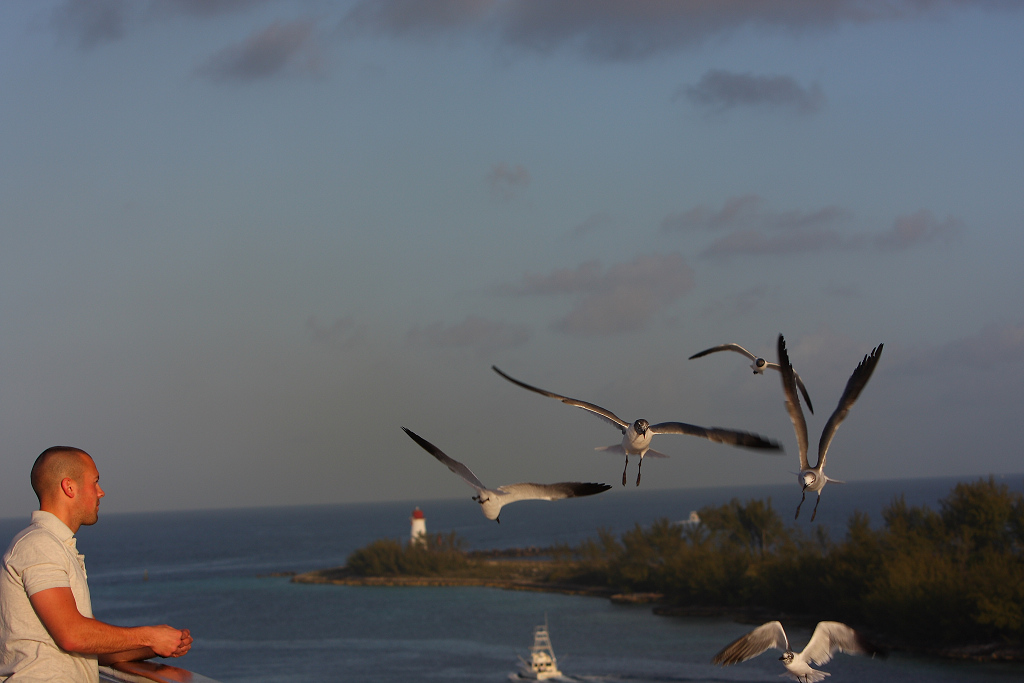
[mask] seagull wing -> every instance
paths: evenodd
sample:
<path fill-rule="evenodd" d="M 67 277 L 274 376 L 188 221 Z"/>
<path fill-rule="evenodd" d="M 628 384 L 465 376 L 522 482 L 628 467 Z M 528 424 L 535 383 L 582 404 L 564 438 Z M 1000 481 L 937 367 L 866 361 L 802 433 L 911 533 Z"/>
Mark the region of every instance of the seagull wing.
<path fill-rule="evenodd" d="M 610 411 L 594 404 L 564 396 L 538 388 L 515 379 L 503 372 L 495 366 L 491 368 L 498 374 L 507 380 L 521 387 L 548 397 L 557 399 L 564 403 L 589 411 L 608 422 L 616 426 L 624 433 L 628 429 L 630 425 Z"/>
<path fill-rule="evenodd" d="M 689 359 L 696 359 L 715 352 L 730 350 L 734 351 L 746 356 L 752 361 L 756 361 L 757 357 L 738 344 L 732 343 L 728 343 L 709 348 L 702 351 L 689 357 Z"/>
<path fill-rule="evenodd" d="M 649 431 L 654 434 L 679 434 L 696 436 L 720 443 L 751 448 L 779 450 L 781 446 L 776 442 L 752 433 L 715 427 L 709 428 L 678 422 L 665 422 L 649 426 Z"/>
<path fill-rule="evenodd" d="M 794 370 L 794 377 L 796 384 L 802 395 L 809 410 L 812 414 L 814 413 L 812 404 L 808 393 L 799 375 Z"/>
<path fill-rule="evenodd" d="M 560 482 L 551 484 L 521 483 L 500 486 L 495 490 L 508 497 L 502 500 L 502 505 L 521 500 L 556 500 L 567 498 L 593 495 L 609 490 L 611 486 L 603 483 L 567 482 Z"/>
<path fill-rule="evenodd" d="M 800 655 L 805 661 L 809 661 L 816 665 L 822 665 L 830 661 L 836 652 L 841 652 L 853 655 L 885 655 L 885 651 L 869 641 L 853 629 L 839 622 L 825 621 L 819 622 L 809 642 Z"/>
<path fill-rule="evenodd" d="M 825 457 L 831 441 L 840 425 L 847 415 L 849 410 L 869 380 L 880 358 L 883 344 L 879 344 L 870 354 L 866 355 L 851 376 L 841 397 L 837 407 L 829 419 L 820 437 L 818 452 L 818 466 L 824 466 Z"/>
<path fill-rule="evenodd" d="M 726 666 L 742 662 L 757 656 L 769 649 L 773 648 L 785 651 L 789 649 L 788 640 L 780 621 L 771 621 L 760 626 L 734 641 L 717 653 L 711 663 Z"/>
<path fill-rule="evenodd" d="M 468 484 L 478 491 L 483 491 L 487 489 L 483 484 L 469 468 L 462 463 L 448 456 L 438 448 L 410 430 L 404 427 L 402 427 L 406 434 L 425 450 L 441 462 L 447 466 L 449 470 L 458 475 Z"/>
<path fill-rule="evenodd" d="M 783 335 L 778 336 L 778 349 L 780 370 L 783 388 L 786 399 L 786 407 L 794 427 L 798 444 L 801 470 L 809 469 L 808 458 L 808 439 L 806 422 L 799 404 L 796 391 L 795 374 L 789 359 Z"/>

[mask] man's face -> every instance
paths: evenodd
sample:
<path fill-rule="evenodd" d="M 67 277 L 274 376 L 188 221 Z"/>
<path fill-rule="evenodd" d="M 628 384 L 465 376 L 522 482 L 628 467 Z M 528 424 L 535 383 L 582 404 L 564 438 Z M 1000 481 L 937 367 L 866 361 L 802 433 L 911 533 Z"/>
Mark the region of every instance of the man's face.
<path fill-rule="evenodd" d="M 78 483 L 78 492 L 75 498 L 76 508 L 82 525 L 94 525 L 98 519 L 98 511 L 100 500 L 105 494 L 99 484 L 99 473 L 91 457 L 83 455 L 83 467 L 81 479 Z"/>

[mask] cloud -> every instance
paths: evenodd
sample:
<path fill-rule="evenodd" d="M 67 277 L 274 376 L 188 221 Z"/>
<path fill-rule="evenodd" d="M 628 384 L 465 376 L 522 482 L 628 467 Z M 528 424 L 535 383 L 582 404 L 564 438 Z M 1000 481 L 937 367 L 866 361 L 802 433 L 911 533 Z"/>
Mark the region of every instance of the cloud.
<path fill-rule="evenodd" d="M 610 216 L 604 212 L 592 214 L 579 224 L 573 227 L 570 231 L 570 235 L 574 237 L 581 237 L 607 229 L 611 224 Z"/>
<path fill-rule="evenodd" d="M 553 330 L 574 335 L 613 335 L 645 328 L 657 313 L 674 303 L 694 287 L 693 271 L 678 253 L 664 255 L 641 255 L 628 262 L 613 265 L 606 269 L 596 261 L 586 262 L 575 268 L 558 269 L 544 275 L 527 274 L 518 285 L 507 285 L 499 289 L 499 293 L 522 296 L 574 296 L 574 303 L 570 312 L 553 323 Z"/>
<path fill-rule="evenodd" d="M 86 50 L 124 38 L 128 31 L 146 19 L 165 17 L 169 15 L 180 15 L 204 19 L 242 12 L 272 0 L 151 0 L 147 3 L 122 0 L 67 0 L 53 10 L 49 24 L 59 36 L 76 42 L 80 49 Z"/>
<path fill-rule="evenodd" d="M 511 0 L 362 0 L 344 17 L 344 27 L 397 37 L 449 35 L 456 31 L 492 34 L 504 45 L 545 54 L 564 48 L 574 49 L 591 58 L 612 61 L 642 60 L 660 54 L 692 48 L 710 39 L 720 38 L 747 27 L 795 31 L 830 30 L 843 24 L 914 19 L 962 7 L 1020 9 L 1013 0 L 784 0 L 775 3 L 761 0 L 634 0 L 625 3 L 618 0 Z"/>
<path fill-rule="evenodd" d="M 738 229 L 716 240 L 701 253 L 706 257 L 724 257 L 746 254 L 770 254 L 774 255 L 812 253 L 838 249 L 860 249 L 870 245 L 881 251 L 903 251 L 927 245 L 936 241 L 951 239 L 963 230 L 963 221 L 952 216 L 940 222 L 928 209 L 895 219 L 892 230 L 872 235 L 857 234 L 845 235 L 826 226 L 830 223 L 846 217 L 846 213 L 834 206 L 810 213 L 791 212 L 760 216 L 765 227 L 781 229 L 771 233 L 758 229 Z M 715 216 L 711 216 L 703 225 L 709 225 Z M 740 220 L 729 220 L 728 224 L 737 224 Z"/>
<path fill-rule="evenodd" d="M 703 257 L 724 257 L 747 254 L 769 254 L 774 255 L 812 253 L 849 246 L 852 244 L 836 231 L 821 229 L 798 229 L 770 235 L 760 231 L 737 231 L 717 240 L 702 252 Z"/>
<path fill-rule="evenodd" d="M 940 221 L 927 209 L 896 218 L 890 230 L 875 234 L 845 234 L 836 228 L 853 218 L 852 212 L 842 207 L 831 205 L 809 211 L 797 210 L 777 211 L 770 208 L 766 200 L 753 193 L 727 198 L 719 209 L 698 205 L 683 211 L 669 214 L 661 221 L 661 232 L 667 233 L 727 232 L 701 251 L 702 257 L 725 257 L 747 254 L 789 254 L 814 253 L 837 249 L 860 249 L 871 246 L 882 251 L 902 251 L 953 238 L 963 230 L 964 222 L 953 216 Z"/>
<path fill-rule="evenodd" d="M 800 85 L 792 78 L 787 76 L 757 76 L 748 73 L 744 74 L 733 73 L 721 70 L 708 70 L 697 84 L 682 89 L 677 93 L 684 96 L 692 103 L 717 114 L 738 107 L 771 107 L 791 109 L 802 115 L 817 112 L 825 103 L 825 97 L 819 85 L 813 84 L 807 88 Z"/>
<path fill-rule="evenodd" d="M 196 69 L 196 73 L 220 82 L 229 81 L 251 81 L 273 77 L 289 69 L 309 74 L 316 75 L 323 69 L 319 50 L 313 38 L 314 22 L 309 19 L 291 22 L 275 22 L 266 28 L 251 35 L 242 42 L 219 51 Z"/>
<path fill-rule="evenodd" d="M 942 222 L 938 221 L 930 211 L 923 209 L 911 215 L 901 216 L 896 219 L 891 230 L 877 235 L 874 239 L 875 246 L 880 249 L 893 251 L 904 250 L 920 245 L 927 244 L 940 239 L 947 240 L 961 232 L 964 226 L 963 221 L 954 217 L 948 217 Z"/>
<path fill-rule="evenodd" d="M 748 194 L 727 199 L 720 210 L 714 211 L 702 204 L 682 212 L 670 214 L 662 220 L 661 226 L 662 232 L 675 232 L 747 227 L 756 219 L 765 201 L 757 195 Z"/>
<path fill-rule="evenodd" d="M 726 199 L 720 210 L 714 210 L 702 204 L 685 211 L 667 215 L 661 222 L 661 231 L 672 232 L 769 229 L 776 230 L 787 230 L 800 229 L 807 230 L 822 229 L 845 221 L 852 217 L 852 212 L 841 207 L 827 206 L 811 211 L 774 211 L 767 209 L 767 201 L 755 194 L 746 194 Z"/>
<path fill-rule="evenodd" d="M 306 322 L 305 327 L 312 341 L 316 344 L 338 350 L 348 350 L 358 347 L 363 341 L 365 337 L 365 330 L 357 325 L 351 315 L 339 318 L 329 325 L 322 325 L 316 316 L 311 315 Z"/>
<path fill-rule="evenodd" d="M 365 29 L 386 35 L 401 36 L 409 34 L 424 34 L 443 33 L 472 27 L 487 18 L 497 4 L 496 0 L 373 0 L 359 3 L 344 17 L 343 24 L 352 30 Z"/>
<path fill-rule="evenodd" d="M 1024 362 L 1024 323 L 993 323 L 985 326 L 976 334 L 951 341 L 938 346 L 918 348 L 902 355 L 900 365 L 902 369 L 914 374 L 948 373 L 953 368 L 990 371 Z"/>
<path fill-rule="evenodd" d="M 410 330 L 407 336 L 407 343 L 411 345 L 444 348 L 474 348 L 481 354 L 488 354 L 495 351 L 520 346 L 526 343 L 532 334 L 530 329 L 527 325 L 509 324 L 488 320 L 476 315 L 469 315 L 460 323 L 448 326 L 438 322 L 422 327 L 418 326 Z"/>
<path fill-rule="evenodd" d="M 53 10 L 50 20 L 51 27 L 56 31 L 58 35 L 76 42 L 79 49 L 88 50 L 105 43 L 116 42 L 124 36 L 128 8 L 123 0 L 68 0 Z"/>
<path fill-rule="evenodd" d="M 500 199 L 513 199 L 530 184 L 530 176 L 527 170 L 521 165 L 509 166 L 502 161 L 493 166 L 486 176 L 486 181 L 489 186 L 493 196 Z"/>
<path fill-rule="evenodd" d="M 702 310 L 703 315 L 707 317 L 716 316 L 723 319 L 727 319 L 752 313 L 762 308 L 770 293 L 768 288 L 763 285 L 758 285 L 727 296 L 721 299 L 711 300 Z"/>
<path fill-rule="evenodd" d="M 185 15 L 204 18 L 240 12 L 265 4 L 271 0 L 151 0 L 149 7 L 153 13 L 165 13 Z"/>

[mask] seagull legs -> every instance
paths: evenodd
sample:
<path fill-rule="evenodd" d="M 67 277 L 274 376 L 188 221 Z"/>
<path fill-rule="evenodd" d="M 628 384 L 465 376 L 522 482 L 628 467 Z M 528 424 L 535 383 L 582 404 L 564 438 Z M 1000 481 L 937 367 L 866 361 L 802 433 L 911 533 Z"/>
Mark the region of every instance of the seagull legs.
<path fill-rule="evenodd" d="M 622 485 L 625 486 L 626 484 L 626 473 L 628 466 L 628 454 L 625 459 L 625 463 L 623 472 L 622 477 Z"/>
<path fill-rule="evenodd" d="M 798 519 L 800 510 L 805 498 L 806 487 L 804 487 L 802 491 L 802 495 L 800 503 L 798 505 L 794 519 Z M 819 498 L 820 501 L 820 495 Z M 812 519 L 813 522 L 813 516 Z"/>
<path fill-rule="evenodd" d="M 820 491 L 819 491 L 815 506 L 814 507 L 810 521 L 813 522 L 815 518 L 816 512 L 818 505 L 820 502 Z"/>
<path fill-rule="evenodd" d="M 639 486 L 641 477 L 641 469 L 643 459 L 642 456 L 641 456 L 638 462 L 638 473 L 636 482 L 636 486 Z"/>

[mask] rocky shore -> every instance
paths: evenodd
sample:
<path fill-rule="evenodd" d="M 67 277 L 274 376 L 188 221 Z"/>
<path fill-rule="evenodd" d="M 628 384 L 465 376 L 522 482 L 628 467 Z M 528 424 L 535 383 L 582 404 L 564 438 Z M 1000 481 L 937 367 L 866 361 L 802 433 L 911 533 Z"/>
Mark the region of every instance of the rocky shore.
<path fill-rule="evenodd" d="M 345 566 L 312 571 L 293 576 L 291 581 L 295 583 L 385 587 L 418 587 L 457 586 L 487 587 L 511 590 L 522 590 L 602 597 L 612 597 L 611 591 L 598 587 L 556 582 L 547 578 L 551 563 L 547 561 L 533 561 L 490 559 L 483 562 L 486 568 L 485 575 L 466 575 L 410 576 L 402 575 L 380 576 L 363 576 L 354 574 Z M 526 557 L 532 555 L 505 555 L 505 557 Z"/>

